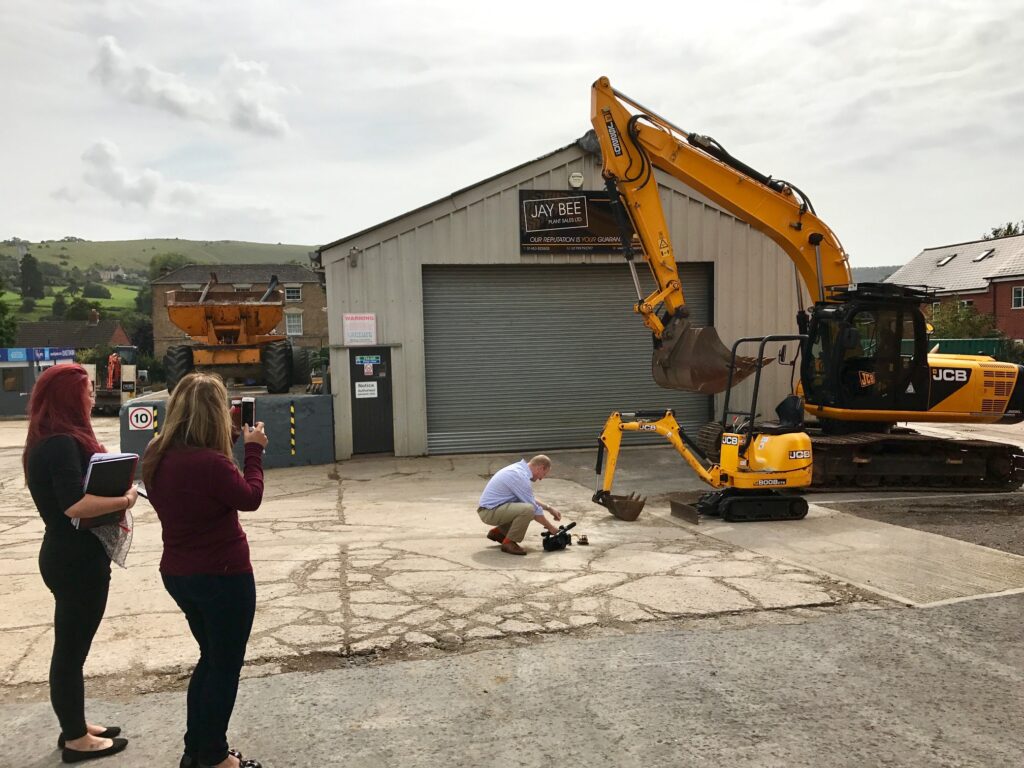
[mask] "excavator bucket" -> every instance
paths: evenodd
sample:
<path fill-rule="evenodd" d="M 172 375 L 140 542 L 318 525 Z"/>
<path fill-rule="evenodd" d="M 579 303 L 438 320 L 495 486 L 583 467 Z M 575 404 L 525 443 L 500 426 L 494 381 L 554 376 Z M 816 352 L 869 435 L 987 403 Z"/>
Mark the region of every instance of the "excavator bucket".
<path fill-rule="evenodd" d="M 640 514 L 646 502 L 646 497 L 641 497 L 635 493 L 625 496 L 599 492 L 592 499 L 597 503 L 607 508 L 616 518 L 626 521 L 635 521 Z"/>
<path fill-rule="evenodd" d="M 708 394 L 724 392 L 729 386 L 729 372 L 734 367 L 731 384 L 735 385 L 755 372 L 758 367 L 758 359 L 744 356 L 733 357 L 713 326 L 696 327 L 686 318 L 677 317 L 672 319 L 666 327 L 661 339 L 661 345 L 654 350 L 652 361 L 652 372 L 655 382 L 661 387 Z M 761 365 L 768 364 L 774 358 L 763 358 Z"/>

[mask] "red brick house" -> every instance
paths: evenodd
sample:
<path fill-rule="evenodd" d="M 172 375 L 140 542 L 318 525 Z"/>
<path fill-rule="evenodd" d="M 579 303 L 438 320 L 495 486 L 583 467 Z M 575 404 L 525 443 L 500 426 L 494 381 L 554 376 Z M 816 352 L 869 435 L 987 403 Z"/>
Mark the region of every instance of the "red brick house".
<path fill-rule="evenodd" d="M 958 301 L 971 305 L 980 313 L 994 316 L 996 326 L 1007 338 L 1024 341 L 1024 234 L 994 239 L 974 241 L 925 249 L 919 255 L 888 277 L 885 282 L 909 285 L 925 285 L 938 290 L 938 302 Z"/>
<path fill-rule="evenodd" d="M 53 320 L 33 322 L 20 322 L 17 327 L 14 347 L 58 347 L 80 349 L 87 349 L 103 346 L 124 346 L 131 345 L 131 340 L 119 321 L 112 319 L 104 320 L 96 318 L 88 321 L 75 321 Z"/>

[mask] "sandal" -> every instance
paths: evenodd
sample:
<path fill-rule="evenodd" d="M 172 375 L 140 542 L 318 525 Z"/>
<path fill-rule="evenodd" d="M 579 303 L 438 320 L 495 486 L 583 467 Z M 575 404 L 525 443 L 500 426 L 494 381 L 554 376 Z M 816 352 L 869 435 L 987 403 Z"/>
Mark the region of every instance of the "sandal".
<path fill-rule="evenodd" d="M 262 764 L 258 760 L 244 758 L 240 751 L 229 747 L 228 754 L 239 760 L 239 768 L 262 768 Z M 200 763 L 194 758 L 184 754 L 179 768 L 211 768 Z M 194 761 L 186 764 L 186 758 L 192 761 Z"/>

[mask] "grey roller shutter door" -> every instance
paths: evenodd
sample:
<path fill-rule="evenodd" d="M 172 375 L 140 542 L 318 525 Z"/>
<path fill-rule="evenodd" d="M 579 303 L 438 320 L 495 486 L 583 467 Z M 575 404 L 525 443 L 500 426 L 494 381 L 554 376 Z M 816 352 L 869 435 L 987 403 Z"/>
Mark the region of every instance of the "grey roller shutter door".
<path fill-rule="evenodd" d="M 650 375 L 651 337 L 632 307 L 635 290 L 625 264 L 606 265 L 490 266 L 424 266 L 423 278 L 428 444 L 430 454 L 586 447 L 593 445 L 611 410 L 675 408 L 676 418 L 690 431 L 711 418 L 711 397 L 656 387 Z M 710 264 L 679 264 L 683 287 L 695 323 L 711 323 L 712 268 Z"/>

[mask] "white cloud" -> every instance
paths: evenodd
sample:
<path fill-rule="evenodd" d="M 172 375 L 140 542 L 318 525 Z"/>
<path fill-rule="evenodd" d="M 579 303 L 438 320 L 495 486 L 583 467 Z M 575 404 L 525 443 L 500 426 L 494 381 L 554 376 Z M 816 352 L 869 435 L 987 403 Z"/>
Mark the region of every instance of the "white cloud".
<path fill-rule="evenodd" d="M 255 96 L 247 93 L 239 93 L 235 98 L 234 103 L 231 108 L 230 121 L 231 125 L 242 130 L 246 131 L 274 136 L 284 135 L 288 130 L 288 124 L 280 114 L 270 109 Z"/>
<path fill-rule="evenodd" d="M 290 130 L 287 120 L 266 102 L 282 89 L 268 78 L 266 65 L 259 62 L 243 61 L 232 55 L 224 62 L 215 81 L 207 87 L 192 86 L 183 76 L 164 71 L 150 64 L 137 63 L 122 49 L 113 36 L 101 37 L 96 63 L 90 72 L 106 89 L 125 101 L 167 112 L 182 118 L 229 125 L 244 131 L 271 136 L 283 136 Z"/>
<path fill-rule="evenodd" d="M 147 207 L 152 203 L 163 182 L 161 174 L 148 168 L 134 174 L 121 164 L 119 149 L 111 142 L 104 139 L 95 143 L 83 153 L 82 159 L 85 164 L 83 178 L 87 184 L 101 191 L 111 198 L 125 205 L 136 204 Z"/>
<path fill-rule="evenodd" d="M 114 38 L 109 36 L 101 39 L 98 57 L 92 73 L 104 86 L 122 98 L 132 103 L 164 110 L 179 116 L 211 120 L 217 105 L 212 94 L 190 87 L 180 76 L 165 72 L 148 65 L 134 64 Z"/>

